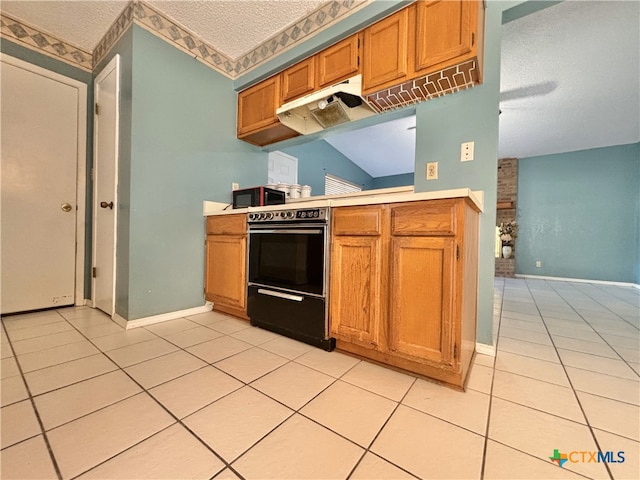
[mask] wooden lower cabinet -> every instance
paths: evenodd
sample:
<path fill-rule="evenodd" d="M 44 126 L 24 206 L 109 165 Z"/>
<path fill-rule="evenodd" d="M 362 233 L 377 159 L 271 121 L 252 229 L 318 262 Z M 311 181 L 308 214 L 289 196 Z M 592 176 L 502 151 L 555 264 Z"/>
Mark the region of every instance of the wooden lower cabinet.
<path fill-rule="evenodd" d="M 247 281 L 246 275 L 247 249 L 246 214 L 231 214 L 229 215 L 213 216 L 207 217 L 206 254 L 205 263 L 205 299 L 213 303 L 213 310 L 224 312 L 248 320 L 246 309 Z"/>
<path fill-rule="evenodd" d="M 475 348 L 477 281 L 478 210 L 469 199 L 461 198 L 366 206 L 333 208 L 330 283 L 330 331 L 337 341 L 337 348 L 386 364 L 427 376 L 459 388 L 464 388 L 467 373 Z M 380 219 L 377 231 L 367 228 L 359 236 L 355 231 L 356 223 L 367 217 Z"/>

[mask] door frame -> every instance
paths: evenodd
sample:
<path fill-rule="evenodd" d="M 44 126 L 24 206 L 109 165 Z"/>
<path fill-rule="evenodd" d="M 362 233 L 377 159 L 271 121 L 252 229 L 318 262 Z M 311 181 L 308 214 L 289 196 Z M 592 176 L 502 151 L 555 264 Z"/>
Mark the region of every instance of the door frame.
<path fill-rule="evenodd" d="M 117 254 L 118 191 L 119 137 L 120 88 L 120 55 L 116 54 L 98 74 L 95 78 L 93 83 L 94 93 L 94 105 L 98 102 L 97 95 L 98 90 L 97 85 L 107 76 L 115 70 L 116 74 L 116 112 L 114 130 L 115 154 L 115 158 L 112 159 L 114 163 L 114 190 L 113 199 L 114 207 L 113 212 L 114 232 L 112 286 L 112 293 L 111 318 L 115 318 L 116 279 L 117 263 L 116 265 Z M 93 189 L 92 241 L 92 265 L 96 265 L 97 239 L 96 231 L 97 229 L 97 214 L 98 208 L 97 184 L 98 150 L 98 127 L 99 117 L 94 108 L 93 139 L 93 167 L 92 171 Z M 91 304 L 96 309 L 95 296 L 95 287 L 96 277 L 92 277 L 91 281 L 92 287 Z"/>
<path fill-rule="evenodd" d="M 86 189 L 87 150 L 87 84 L 3 53 L 0 53 L 0 61 L 72 87 L 78 91 L 78 99 L 77 112 L 78 116 L 77 135 L 76 178 L 76 199 L 75 262 L 75 276 L 74 305 L 78 306 L 87 304 L 84 297 L 85 275 L 85 242 Z"/>

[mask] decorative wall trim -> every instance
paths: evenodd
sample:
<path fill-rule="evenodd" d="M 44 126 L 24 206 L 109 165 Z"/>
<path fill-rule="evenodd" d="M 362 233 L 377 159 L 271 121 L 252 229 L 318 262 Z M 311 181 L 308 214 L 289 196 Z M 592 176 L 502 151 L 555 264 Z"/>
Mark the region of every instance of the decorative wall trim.
<path fill-rule="evenodd" d="M 135 4 L 132 0 L 125 8 L 112 24 L 102 38 L 98 43 L 93 51 L 93 68 L 95 68 L 103 59 L 132 23 Z"/>
<path fill-rule="evenodd" d="M 194 33 L 154 7 L 141 0 L 131 0 L 110 27 L 92 52 L 84 50 L 24 22 L 3 13 L 0 17 L 2 21 L 0 35 L 30 48 L 66 62 L 90 72 L 102 61 L 116 43 L 133 23 L 143 28 L 222 74 L 232 79 L 236 78 L 333 24 L 348 14 L 365 5 L 372 0 L 340 0 L 328 1 L 294 24 L 268 39 L 256 48 L 236 59 L 229 57 L 201 39 Z"/>
<path fill-rule="evenodd" d="M 560 281 L 578 283 L 584 283 L 604 285 L 618 286 L 625 287 L 631 287 L 640 289 L 640 285 L 635 283 L 598 280 L 585 279 L 569 278 L 563 277 L 543 276 L 523 274 L 515 274 L 515 278 L 527 278 L 543 280 Z"/>
<path fill-rule="evenodd" d="M 118 314 L 113 315 L 112 319 L 121 326 L 126 329 L 136 328 L 184 317 L 208 312 L 212 310 L 212 304 L 206 303 L 205 305 L 198 307 L 151 316 L 128 321 Z"/>
<path fill-rule="evenodd" d="M 335 23 L 347 14 L 351 13 L 367 4 L 371 0 L 337 0 L 325 3 L 294 24 L 268 39 L 260 45 L 237 59 L 233 69 L 234 78 L 243 74 L 271 58 L 277 55 Z"/>
<path fill-rule="evenodd" d="M 366 95 L 367 102 L 378 112 L 391 110 L 459 91 L 472 87 L 479 82 L 479 73 L 477 67 L 476 59 L 472 59 L 455 66 L 446 68 L 434 73 L 408 81 L 400 85 L 395 86 L 370 94 Z"/>
<path fill-rule="evenodd" d="M 134 9 L 134 22 L 172 45 L 226 76 L 233 78 L 234 60 L 219 51 L 213 46 L 198 38 L 198 36 L 150 5 L 142 1 L 136 1 Z"/>
<path fill-rule="evenodd" d="M 93 67 L 92 58 L 92 53 L 74 45 L 23 21 L 4 13 L 0 13 L 0 38 L 5 38 L 26 47 L 27 48 L 57 59 L 86 71 L 91 72 Z"/>

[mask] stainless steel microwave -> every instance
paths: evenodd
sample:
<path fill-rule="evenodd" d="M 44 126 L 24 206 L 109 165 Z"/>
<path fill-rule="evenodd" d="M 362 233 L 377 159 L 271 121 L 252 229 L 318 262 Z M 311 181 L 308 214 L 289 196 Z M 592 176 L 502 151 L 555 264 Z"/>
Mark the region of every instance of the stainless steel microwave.
<path fill-rule="evenodd" d="M 286 193 L 282 191 L 259 186 L 250 188 L 235 190 L 232 193 L 232 202 L 233 208 L 241 208 L 259 206 L 285 204 Z"/>

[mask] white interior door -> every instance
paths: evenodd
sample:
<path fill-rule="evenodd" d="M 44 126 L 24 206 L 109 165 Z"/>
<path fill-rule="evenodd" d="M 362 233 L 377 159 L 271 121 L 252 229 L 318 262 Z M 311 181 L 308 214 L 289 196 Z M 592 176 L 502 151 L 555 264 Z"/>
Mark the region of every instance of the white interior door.
<path fill-rule="evenodd" d="M 297 158 L 279 151 L 269 152 L 268 159 L 268 183 L 277 184 L 277 183 L 296 184 L 298 183 L 298 160 Z"/>
<path fill-rule="evenodd" d="M 111 315 L 115 313 L 115 274 L 117 199 L 118 126 L 119 98 L 119 57 L 117 54 L 94 80 L 94 98 L 98 107 L 94 117 L 94 176 L 93 265 L 93 306 Z"/>
<path fill-rule="evenodd" d="M 80 205 L 78 200 L 84 197 L 84 177 L 78 184 L 79 162 L 84 166 L 86 125 L 86 86 L 80 83 L 2 54 L 0 118 L 2 129 L 0 149 L 1 153 L 1 295 L 0 302 L 2 314 L 73 304 L 83 299 L 82 290 L 83 285 L 82 266 L 76 268 L 76 241 L 77 225 L 85 222 L 83 217 L 77 223 L 77 217 L 84 214 L 84 204 Z M 84 238 L 80 238 L 81 248 L 84 253 Z"/>

